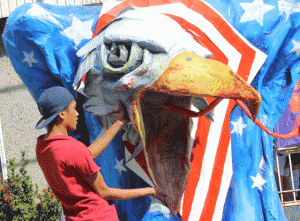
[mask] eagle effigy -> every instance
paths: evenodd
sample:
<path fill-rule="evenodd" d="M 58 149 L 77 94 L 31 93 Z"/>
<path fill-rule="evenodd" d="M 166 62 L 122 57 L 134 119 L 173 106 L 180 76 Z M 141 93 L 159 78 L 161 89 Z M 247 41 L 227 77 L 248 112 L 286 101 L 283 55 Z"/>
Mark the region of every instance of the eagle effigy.
<path fill-rule="evenodd" d="M 297 68 L 298 51 L 285 48 L 289 45 L 284 39 L 293 38 L 286 29 L 296 29 L 289 22 L 294 18 L 292 14 L 281 14 L 278 18 L 275 29 L 263 23 L 262 18 L 250 18 L 251 6 L 257 4 L 263 9 L 260 13 L 272 10 L 274 6 L 256 0 L 251 3 L 239 3 L 240 7 L 234 6 L 234 2 L 204 1 L 153 2 L 143 1 L 124 1 L 103 14 L 101 7 L 52 6 L 38 3 L 21 6 L 9 18 L 3 35 L 4 45 L 15 69 L 35 99 L 46 88 L 53 85 L 63 85 L 73 93 L 77 90 L 85 96 L 83 106 L 86 125 L 92 140 L 104 133 L 112 123 L 121 102 L 129 113 L 130 123 L 123 128 L 124 132 L 114 146 L 124 158 L 118 161 L 116 153 L 104 153 L 99 162 L 109 185 L 131 187 L 135 185 L 156 187 L 161 193 L 160 203 L 154 199 L 148 200 L 142 208 L 135 208 L 141 201 L 116 202 L 120 220 L 173 220 L 177 219 L 190 220 L 241 220 L 272 219 L 285 220 L 278 196 L 272 166 L 272 136 L 287 138 L 299 135 L 299 128 L 288 135 L 278 135 L 271 131 L 283 112 L 298 77 Z M 110 170 L 116 168 L 116 175 L 128 172 L 124 165 L 136 174 L 129 174 L 126 184 Z M 252 31 L 242 25 L 249 21 L 254 21 L 253 27 L 261 26 L 269 31 Z M 154 218 L 149 215 L 157 212 L 164 215 Z M 278 40 L 279 33 L 285 34 L 282 40 Z M 239 20 L 242 9 L 246 12 Z M 229 9 L 224 11 L 220 5 Z"/>
<path fill-rule="evenodd" d="M 256 116 L 260 105 L 261 98 L 258 92 L 223 63 L 207 59 L 210 55 L 209 51 L 197 43 L 175 22 L 165 15 L 149 13 L 147 9 L 126 8 L 91 41 L 78 51 L 79 57 L 83 52 L 86 56 L 80 66 L 74 82 L 77 85 L 77 78 L 81 78 L 82 74 L 87 73 L 83 92 L 89 98 L 84 105 L 85 110 L 101 118 L 103 131 L 113 123 L 110 119 L 112 113 L 118 110 L 118 102 L 120 101 L 127 107 L 132 123 L 125 127 L 124 140 L 128 140 L 132 145 L 136 145 L 136 151 L 132 154 L 133 158 L 143 150 L 146 160 L 149 173 L 154 184 L 165 196 L 163 200 L 172 212 L 176 216 L 185 187 L 190 168 L 190 152 L 189 145 L 191 138 L 191 122 L 189 116 L 182 115 L 165 107 L 166 104 L 190 110 L 192 103 L 201 110 L 206 108 L 206 101 L 203 97 L 227 98 L 241 100 L 247 103 L 254 116 Z M 125 139 L 130 136 L 135 139 Z"/>

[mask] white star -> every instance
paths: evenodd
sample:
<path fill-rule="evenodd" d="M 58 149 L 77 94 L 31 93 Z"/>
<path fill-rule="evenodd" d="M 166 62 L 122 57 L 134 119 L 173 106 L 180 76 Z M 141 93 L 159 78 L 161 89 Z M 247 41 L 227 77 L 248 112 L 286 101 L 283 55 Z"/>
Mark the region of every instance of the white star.
<path fill-rule="evenodd" d="M 247 125 L 243 123 L 243 121 L 241 117 L 238 117 L 240 118 L 236 121 L 231 121 L 231 123 L 233 126 L 234 127 L 232 131 L 230 132 L 233 133 L 237 133 L 241 136 L 243 134 L 243 130 Z"/>
<path fill-rule="evenodd" d="M 119 161 L 116 159 L 116 161 L 115 170 L 116 168 L 119 172 L 121 176 L 122 171 L 126 171 L 125 172 L 127 171 L 125 167 L 124 168 L 123 163 L 124 159 L 123 159 Z"/>
<path fill-rule="evenodd" d="M 275 6 L 265 4 L 264 5 L 263 0 L 255 0 L 251 3 L 240 3 L 240 4 L 243 8 L 245 11 L 240 21 L 241 22 L 245 22 L 255 20 L 262 26 L 263 26 L 263 17 L 265 13 L 273 9 L 274 7 Z"/>
<path fill-rule="evenodd" d="M 263 186 L 267 181 L 264 179 L 262 177 L 260 173 L 259 174 L 258 172 L 256 177 L 250 176 L 253 181 L 253 183 L 252 188 L 257 187 L 260 191 L 264 190 L 263 189 L 262 190 Z"/>
<path fill-rule="evenodd" d="M 283 1 L 278 1 L 278 9 L 281 15 L 285 13 L 287 16 L 287 18 L 292 14 L 295 12 L 300 12 L 300 2 L 294 3 L 290 1 L 285 1 L 281 0 Z"/>
<path fill-rule="evenodd" d="M 151 196 L 150 195 L 151 203 L 149 210 L 150 213 L 156 212 L 160 212 L 168 219 L 170 218 L 172 214 L 171 213 L 170 209 L 162 204 L 159 200 Z"/>
<path fill-rule="evenodd" d="M 64 30 L 63 30 L 62 34 L 66 35 L 69 38 L 74 40 L 76 48 L 78 46 L 82 40 L 87 39 L 91 39 L 93 33 L 92 32 L 91 28 L 93 24 L 93 20 L 90 20 L 83 22 L 76 17 L 74 16 L 72 20 L 72 25 Z"/>
<path fill-rule="evenodd" d="M 292 40 L 293 45 L 293 49 L 289 52 L 291 53 L 292 52 L 296 52 L 297 54 L 297 58 L 299 56 L 300 52 L 300 41 L 298 42 L 294 40 Z"/>
<path fill-rule="evenodd" d="M 29 55 L 27 52 L 23 51 L 23 53 L 25 57 L 22 61 L 23 62 L 28 62 L 28 64 L 30 67 L 30 68 L 32 67 L 32 63 L 38 63 L 38 61 L 34 59 L 34 53 L 32 50 Z"/>

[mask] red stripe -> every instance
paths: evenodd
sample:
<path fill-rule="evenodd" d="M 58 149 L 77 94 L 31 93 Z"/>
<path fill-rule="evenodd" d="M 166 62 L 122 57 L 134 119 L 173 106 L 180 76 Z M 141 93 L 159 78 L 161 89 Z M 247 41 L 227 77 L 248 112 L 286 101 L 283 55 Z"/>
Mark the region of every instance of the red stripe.
<path fill-rule="evenodd" d="M 134 158 L 139 165 L 144 171 L 150 179 L 153 183 L 153 181 L 148 171 L 147 166 L 146 160 L 145 158 L 144 151 L 143 151 L 140 153 Z M 125 148 L 127 148 L 127 150 L 131 153 L 129 154 L 133 154 L 135 150 L 136 146 L 132 145 L 130 142 L 126 141 L 124 141 Z"/>
<path fill-rule="evenodd" d="M 214 166 L 213 168 L 209 187 L 205 201 L 204 207 L 203 207 L 200 219 L 202 221 L 212 220 L 216 205 L 216 202 L 219 194 L 221 182 L 222 181 L 224 166 L 229 145 L 230 140 L 230 127 L 229 120 L 225 120 L 230 118 L 229 117 L 229 116 L 233 107 L 234 107 L 235 103 L 234 101 L 230 101 L 227 109 L 225 118 L 222 129 L 219 143 L 215 158 Z M 225 134 L 229 136 L 224 136 Z"/>
<path fill-rule="evenodd" d="M 209 130 L 211 124 L 210 121 L 205 118 L 199 118 L 198 127 L 196 132 L 194 148 L 192 153 L 193 158 L 191 164 L 191 170 L 188 178 L 186 191 L 185 191 L 183 207 L 183 212 L 182 214 L 183 220 L 188 220 L 190 213 L 194 196 L 200 176 L 201 172 L 204 155 L 206 147 Z M 178 23 L 181 27 L 187 31 L 193 36 L 196 41 L 209 50 L 213 54 L 211 58 L 219 61 L 224 63 L 228 63 L 228 59 L 216 45 L 198 28 L 194 25 L 188 22 L 182 18 L 174 15 L 165 14 L 170 17 Z"/>
<path fill-rule="evenodd" d="M 209 187 L 204 206 L 202 211 L 200 220 L 211 220 L 213 216 L 219 194 L 225 162 L 230 140 L 230 131 L 229 116 L 235 104 L 231 101 L 227 109 L 223 125 L 218 147 L 215 158 L 215 162 L 212 173 Z M 242 54 L 242 56 L 237 73 L 245 80 L 247 80 L 255 57 L 255 51 L 250 48 L 228 25 L 224 20 L 206 5 L 202 2 L 196 7 L 196 11 L 201 14 L 214 25 L 227 41 L 238 51 Z M 214 51 L 209 47 L 213 44 L 208 38 L 208 40 L 203 32 L 196 27 L 187 22 L 183 26 L 182 23 L 183 19 L 174 16 L 168 15 L 178 22 L 182 27 L 200 34 L 199 36 L 193 35 L 196 40 L 204 40 L 201 42 L 210 46 L 206 47 L 212 52 L 217 53 L 221 50 Z M 183 212 L 184 220 L 188 220 L 192 204 L 194 198 L 192 191 L 196 191 L 197 183 L 193 182 L 186 190 L 183 206 Z M 201 153 L 196 161 L 200 160 L 197 172 L 200 174 L 192 173 L 189 174 L 190 179 L 198 180 L 200 176 L 205 148 Z M 215 53 L 213 58 L 221 59 L 225 57 L 223 54 L 219 57 Z M 197 131 L 195 139 L 201 134 Z M 195 166 L 191 164 L 192 171 L 195 171 L 193 167 Z M 228 62 L 223 60 L 223 64 Z M 191 8 L 196 5 L 190 5 Z M 205 144 L 207 142 L 206 138 Z"/>
<path fill-rule="evenodd" d="M 184 19 L 178 16 L 169 14 L 164 14 L 171 18 L 179 24 L 185 31 L 189 32 L 198 43 L 209 50 L 212 54 L 211 59 L 213 59 L 221 62 L 226 64 L 228 63 L 228 59 L 227 58 L 221 50 L 206 36 L 204 32 L 202 32 L 199 28 L 194 25 L 190 23 Z"/>
<path fill-rule="evenodd" d="M 202 15 L 206 20 L 210 21 L 223 37 L 238 51 L 242 54 L 242 57 L 241 62 L 239 66 L 238 73 L 244 80 L 247 80 L 249 76 L 250 70 L 252 66 L 255 55 L 255 51 L 250 48 L 230 27 L 225 20 L 222 19 L 214 10 L 207 6 L 204 2 L 200 1 L 196 4 L 190 4 L 192 3 L 188 0 L 182 0 L 182 2 L 187 8 L 189 4 L 190 5 L 190 9 Z"/>
<path fill-rule="evenodd" d="M 191 163 L 191 170 L 188 177 L 186 191 L 185 189 L 183 206 L 182 219 L 184 220 L 188 220 L 189 218 L 193 200 L 194 200 L 194 196 L 198 182 L 199 180 L 202 167 L 203 159 L 207 143 L 207 141 L 209 130 L 206 128 L 210 128 L 211 123 L 212 122 L 205 118 L 199 118 L 196 134 L 198 134 L 198 136 L 195 140 L 194 145 L 192 152 Z"/>
<path fill-rule="evenodd" d="M 204 206 L 202 211 L 200 220 L 211 220 L 215 211 L 216 204 L 218 197 L 220 189 L 224 166 L 227 152 L 230 140 L 230 132 L 229 115 L 232 110 L 234 105 L 232 101 L 231 101 L 227 109 L 225 119 L 223 125 L 218 147 L 215 159 L 215 162 L 212 173 L 209 187 Z M 211 22 L 231 45 L 242 54 L 242 56 L 237 73 L 245 80 L 247 80 L 255 57 L 255 53 L 228 25 L 225 21 L 210 8 L 205 4 L 200 1 L 198 6 L 193 8 L 192 9 L 203 15 L 205 19 Z"/>
<path fill-rule="evenodd" d="M 127 7 L 132 6 L 144 8 L 143 7 L 155 6 L 167 4 L 177 3 L 181 3 L 181 1 L 179 0 L 133 0 L 126 0 L 113 8 L 99 18 L 94 32 L 93 37 L 95 37 L 98 32 L 106 25 L 113 20 L 114 17 L 121 11 Z"/>
<path fill-rule="evenodd" d="M 98 19 L 96 27 L 93 34 L 92 38 L 94 38 L 102 28 L 114 19 L 114 16 L 108 15 L 109 14 L 105 14 L 103 15 Z"/>

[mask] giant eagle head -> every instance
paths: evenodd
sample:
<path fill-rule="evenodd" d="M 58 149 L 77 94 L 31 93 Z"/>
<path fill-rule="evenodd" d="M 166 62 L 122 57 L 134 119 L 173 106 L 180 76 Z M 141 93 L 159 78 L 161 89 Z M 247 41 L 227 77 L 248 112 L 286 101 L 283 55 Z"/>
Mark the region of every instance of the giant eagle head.
<path fill-rule="evenodd" d="M 136 146 L 136 150 L 133 157 L 143 151 L 146 158 L 148 170 L 155 187 L 165 195 L 163 202 L 169 207 L 173 214 L 176 214 L 183 194 L 190 169 L 191 132 L 192 122 L 190 117 L 186 113 L 194 106 L 202 112 L 208 105 L 204 97 L 210 97 L 240 100 L 245 103 L 254 117 L 257 115 L 261 101 L 261 97 L 257 91 L 240 77 L 227 65 L 210 59 L 211 53 L 194 40 L 192 36 L 167 15 L 150 13 L 146 9 L 126 8 L 115 19 L 101 30 L 98 35 L 94 38 L 78 52 L 78 56 L 85 56 L 79 67 L 74 83 L 76 86 L 84 80 L 85 84 L 83 91 L 88 98 L 84 106 L 87 111 L 100 117 L 103 133 L 113 122 L 112 114 L 119 109 L 119 102 L 123 103 L 129 114 L 131 122 L 124 127 L 125 132 L 123 139 Z M 207 112 L 206 117 L 213 121 L 213 112 Z"/>

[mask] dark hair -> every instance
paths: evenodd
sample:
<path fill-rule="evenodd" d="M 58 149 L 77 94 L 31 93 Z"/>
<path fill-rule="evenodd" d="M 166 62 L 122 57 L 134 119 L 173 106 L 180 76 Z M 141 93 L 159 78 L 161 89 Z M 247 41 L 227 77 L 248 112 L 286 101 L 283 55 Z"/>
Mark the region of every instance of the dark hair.
<path fill-rule="evenodd" d="M 58 115 L 52 120 L 54 121 L 52 121 L 48 124 L 47 128 L 48 132 L 50 129 L 51 131 L 53 127 L 57 122 L 59 118 L 59 115 Z M 68 106 L 61 111 L 69 111 L 69 106 Z"/>

